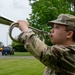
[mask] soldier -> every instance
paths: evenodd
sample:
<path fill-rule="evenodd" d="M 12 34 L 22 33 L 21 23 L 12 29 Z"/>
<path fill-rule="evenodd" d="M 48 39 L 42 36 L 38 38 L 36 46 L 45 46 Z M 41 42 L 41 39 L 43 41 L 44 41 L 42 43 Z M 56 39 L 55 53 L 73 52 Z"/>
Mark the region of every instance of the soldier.
<path fill-rule="evenodd" d="M 46 66 L 46 71 L 45 69 L 44 75 L 75 75 L 75 16 L 68 14 L 60 14 L 56 20 L 50 21 L 48 22 L 53 24 L 53 28 L 51 29 L 51 33 L 50 37 L 51 41 L 54 45 L 53 46 L 49 46 L 44 43 L 38 38 L 36 37 L 34 32 L 28 27 L 29 25 L 30 24 L 26 21 L 20 20 L 18 21 L 19 25 L 18 24 L 19 29 L 23 32 L 19 35 L 18 40 L 19 41 L 24 44 L 24 46 L 32 55 L 33 53 L 33 56 L 39 60 Z"/>

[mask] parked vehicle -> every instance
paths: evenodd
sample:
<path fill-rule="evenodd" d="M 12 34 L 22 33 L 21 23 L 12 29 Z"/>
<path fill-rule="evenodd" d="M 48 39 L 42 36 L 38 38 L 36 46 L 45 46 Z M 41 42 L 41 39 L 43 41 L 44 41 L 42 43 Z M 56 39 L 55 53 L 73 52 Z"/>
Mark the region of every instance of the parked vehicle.
<path fill-rule="evenodd" d="M 0 53 L 2 51 L 2 47 L 0 47 Z"/>
<path fill-rule="evenodd" d="M 1 53 L 2 49 L 4 46 L 2 42 L 0 42 L 0 51 Z"/>
<path fill-rule="evenodd" d="M 14 50 L 10 47 L 2 47 L 2 55 L 14 55 Z"/>

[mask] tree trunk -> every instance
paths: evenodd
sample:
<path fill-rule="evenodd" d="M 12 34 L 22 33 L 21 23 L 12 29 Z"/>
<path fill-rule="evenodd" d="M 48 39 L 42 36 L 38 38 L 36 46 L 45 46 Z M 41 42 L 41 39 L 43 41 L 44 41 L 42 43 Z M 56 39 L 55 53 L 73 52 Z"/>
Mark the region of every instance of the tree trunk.
<path fill-rule="evenodd" d="M 74 13 L 75 11 L 75 0 L 73 1 L 74 7 Z"/>

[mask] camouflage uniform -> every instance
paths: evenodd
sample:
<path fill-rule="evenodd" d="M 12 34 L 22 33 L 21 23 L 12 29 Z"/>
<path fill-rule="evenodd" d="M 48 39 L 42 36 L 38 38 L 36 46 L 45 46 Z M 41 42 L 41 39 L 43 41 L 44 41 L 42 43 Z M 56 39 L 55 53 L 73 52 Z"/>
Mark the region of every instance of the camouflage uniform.
<path fill-rule="evenodd" d="M 19 35 L 18 40 L 19 41 L 24 44 L 24 47 L 32 54 L 46 66 L 46 71 L 45 69 L 44 75 L 75 75 L 75 44 L 65 47 L 66 46 L 58 45 L 48 46 L 44 43 L 38 38 L 36 37 L 34 32 L 30 29 L 25 31 L 24 31 Z M 63 20 L 64 24 L 65 22 L 65 20 Z M 71 21 L 69 22 L 70 24 L 71 25 Z M 63 19 L 61 17 L 58 18 Z M 53 21 L 50 22 L 53 23 Z M 67 21 L 66 23 L 67 23 L 68 23 Z M 69 24 L 66 24 L 67 25 Z M 72 25 L 73 27 L 73 24 Z"/>

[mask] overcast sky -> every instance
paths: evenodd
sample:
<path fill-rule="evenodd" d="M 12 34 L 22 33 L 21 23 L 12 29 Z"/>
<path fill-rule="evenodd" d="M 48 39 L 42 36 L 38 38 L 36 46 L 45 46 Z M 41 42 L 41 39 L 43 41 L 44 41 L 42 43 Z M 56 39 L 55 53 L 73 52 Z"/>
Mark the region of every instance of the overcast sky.
<path fill-rule="evenodd" d="M 29 1 L 27 0 L 0 0 L 0 15 L 12 20 L 15 21 L 22 19 L 22 20 L 26 20 L 26 18 L 29 18 L 29 14 L 31 13 L 31 7 L 29 5 Z M 11 40 L 8 34 L 8 32 L 9 26 L 7 26 L 0 24 L 0 40 L 4 45 L 8 45 L 11 44 L 12 41 Z M 20 32 L 18 29 L 14 29 L 13 34 L 13 36 L 17 36 Z"/>

